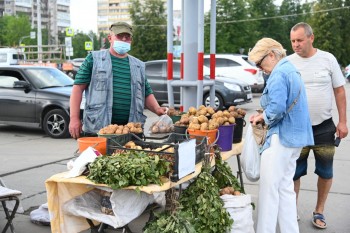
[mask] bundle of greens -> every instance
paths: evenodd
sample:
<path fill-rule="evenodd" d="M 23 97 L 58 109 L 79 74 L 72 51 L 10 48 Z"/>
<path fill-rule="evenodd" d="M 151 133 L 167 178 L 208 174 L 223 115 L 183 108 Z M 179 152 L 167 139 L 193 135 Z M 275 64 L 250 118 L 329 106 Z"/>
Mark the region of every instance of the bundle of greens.
<path fill-rule="evenodd" d="M 196 232 L 207 233 L 228 232 L 231 228 L 232 223 L 233 225 L 233 220 L 231 219 L 229 214 L 223 206 L 223 203 L 219 196 L 219 188 L 217 183 L 215 179 L 211 174 L 209 168 L 203 168 L 202 172 L 198 176 L 194 182 L 192 183 L 185 189 L 180 197 L 180 203 L 184 208 L 184 210 L 193 214 L 193 225 L 196 231 Z"/>
<path fill-rule="evenodd" d="M 242 192 L 243 191 L 240 186 L 239 182 L 235 176 L 233 175 L 232 171 L 227 162 L 223 161 L 221 158 L 217 158 L 215 164 L 215 168 L 213 172 L 212 173 L 213 176 L 216 180 L 220 189 L 224 188 L 229 186 L 234 188 L 234 190 L 240 191 Z"/>
<path fill-rule="evenodd" d="M 137 186 L 146 186 L 150 184 L 156 184 L 161 185 L 162 183 L 160 177 L 166 175 L 170 170 L 169 162 L 161 158 L 157 155 L 153 156 L 149 156 L 143 151 L 129 151 L 127 152 L 110 156 L 100 156 L 96 158 L 96 160 L 89 165 L 89 171 L 88 179 L 96 183 L 105 184 L 114 189 L 119 189 L 125 187 L 134 185 Z"/>
<path fill-rule="evenodd" d="M 189 213 L 181 211 L 173 213 L 167 212 L 166 212 L 156 215 L 155 219 L 152 221 L 147 222 L 147 223 L 143 230 L 144 233 L 196 233 L 196 232 L 190 221 L 191 217 L 193 216 Z"/>

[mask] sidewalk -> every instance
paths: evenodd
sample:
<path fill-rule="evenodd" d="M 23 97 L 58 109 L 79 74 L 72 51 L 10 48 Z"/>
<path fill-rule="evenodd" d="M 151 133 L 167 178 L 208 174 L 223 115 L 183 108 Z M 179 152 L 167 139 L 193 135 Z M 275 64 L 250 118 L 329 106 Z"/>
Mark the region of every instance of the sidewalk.
<path fill-rule="evenodd" d="M 77 148 L 77 142 L 72 139 L 64 139 L 62 140 L 47 138 L 42 131 L 32 129 L 24 130 L 23 129 L 0 125 L 0 148 L 2 152 L 0 167 L 0 176 L 10 188 L 16 189 L 22 191 L 21 202 L 24 212 L 17 214 L 14 220 L 15 229 L 17 233 L 47 233 L 51 232 L 50 227 L 36 225 L 30 222 L 29 212 L 46 202 L 46 197 L 45 180 L 54 174 L 61 172 L 66 171 L 66 164 L 73 156 L 74 152 Z M 313 172 L 314 168 L 314 160 L 312 154 L 309 160 L 309 164 L 308 175 L 302 179 L 301 189 L 299 203 L 299 214 L 301 219 L 299 225 L 301 233 L 350 233 L 350 224 L 348 212 L 350 208 L 350 186 L 346 181 L 350 174 L 350 158 L 348 154 L 350 150 L 350 136 L 341 142 L 340 147 L 336 149 L 336 155 L 334 163 L 334 181 L 328 199 L 325 212 L 328 228 L 324 230 L 315 229 L 311 222 L 311 214 L 315 205 L 317 192 L 316 193 L 317 177 Z M 254 183 L 250 182 L 243 176 L 245 185 L 246 193 L 251 194 L 255 204 L 257 204 L 258 182 Z M 128 225 L 134 233 L 139 233 L 149 217 L 145 214 Z M 254 112 L 257 106 L 258 101 L 258 97 L 254 97 L 253 103 L 241 106 L 247 110 L 248 115 Z M 5 224 L 4 213 L 0 207 L 0 231 Z M 234 157 L 230 162 L 234 168 L 235 173 L 237 170 L 236 160 Z M 253 213 L 253 219 L 256 224 L 256 209 Z M 154 117 L 154 115 L 150 114 L 148 124 Z M 123 232 L 121 231 L 112 231 L 108 230 L 105 232 Z M 346 88 L 349 89 L 349 83 Z M 91 231 L 87 229 L 86 233 Z"/>

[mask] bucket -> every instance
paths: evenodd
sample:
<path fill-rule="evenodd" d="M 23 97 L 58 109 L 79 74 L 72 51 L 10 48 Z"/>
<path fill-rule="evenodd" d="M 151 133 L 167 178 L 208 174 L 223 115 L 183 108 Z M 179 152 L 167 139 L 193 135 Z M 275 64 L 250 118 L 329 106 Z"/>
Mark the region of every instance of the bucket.
<path fill-rule="evenodd" d="M 186 131 L 188 127 L 186 126 L 178 126 L 174 125 L 174 133 L 182 134 L 186 134 Z"/>
<path fill-rule="evenodd" d="M 107 138 L 103 137 L 81 137 L 83 138 L 78 138 L 79 152 L 80 153 L 82 152 L 90 146 L 97 150 L 98 151 L 103 155 L 107 154 L 106 153 L 107 147 Z"/>
<path fill-rule="evenodd" d="M 232 142 L 234 143 L 238 143 L 242 141 L 243 128 L 246 124 L 245 120 L 242 118 L 236 118 L 235 121 L 235 126 L 234 131 L 233 138 Z"/>
<path fill-rule="evenodd" d="M 180 121 L 182 115 L 186 113 L 187 112 L 183 112 L 178 115 L 174 115 L 169 117 L 172 119 L 174 125 L 177 121 Z"/>
<path fill-rule="evenodd" d="M 218 129 L 210 130 L 201 130 L 187 129 L 188 133 L 190 134 L 190 138 L 195 138 L 195 136 L 206 136 L 207 138 L 208 145 L 215 143 L 217 138 L 216 137 Z M 194 136 L 191 136 L 192 135 Z"/>
<path fill-rule="evenodd" d="M 218 139 L 216 143 L 221 149 L 221 151 L 228 151 L 232 150 L 233 136 L 235 124 L 232 124 L 228 125 L 222 125 L 218 127 L 219 134 Z"/>

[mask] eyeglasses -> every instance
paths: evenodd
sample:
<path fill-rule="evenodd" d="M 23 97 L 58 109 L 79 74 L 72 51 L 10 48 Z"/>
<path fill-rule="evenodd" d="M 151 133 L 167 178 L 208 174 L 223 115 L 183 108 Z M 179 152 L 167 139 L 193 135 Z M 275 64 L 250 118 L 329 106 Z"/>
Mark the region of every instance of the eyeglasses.
<path fill-rule="evenodd" d="M 122 41 L 123 40 L 127 41 L 131 41 L 132 37 L 130 34 L 126 33 L 123 33 L 115 35 L 117 39 Z"/>
<path fill-rule="evenodd" d="M 262 69 L 261 65 L 263 61 L 268 55 L 267 53 L 260 61 L 256 63 L 256 66 L 260 69 Z"/>

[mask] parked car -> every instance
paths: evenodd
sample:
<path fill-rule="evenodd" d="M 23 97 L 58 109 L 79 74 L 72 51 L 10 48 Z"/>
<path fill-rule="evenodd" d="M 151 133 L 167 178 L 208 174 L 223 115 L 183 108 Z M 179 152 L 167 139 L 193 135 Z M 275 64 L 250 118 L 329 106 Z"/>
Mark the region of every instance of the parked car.
<path fill-rule="evenodd" d="M 254 63 L 248 60 L 248 56 L 239 54 L 216 54 L 216 59 L 215 70 L 216 76 L 220 76 L 231 77 L 238 79 L 247 83 L 251 86 L 252 92 L 259 93 L 264 89 L 264 79 L 262 73 L 263 73 L 260 69 L 256 67 Z M 204 65 L 209 68 L 210 66 L 210 55 L 204 55 Z"/>
<path fill-rule="evenodd" d="M 217 77 L 215 81 L 215 108 L 220 109 L 233 105 L 238 105 L 250 102 L 252 101 L 252 94 L 250 86 L 246 83 L 232 78 L 221 77 Z M 166 103 L 168 102 L 167 79 L 167 60 L 157 60 L 145 62 L 146 68 L 146 77 L 152 88 L 154 92 L 156 98 L 160 104 Z M 173 65 L 173 77 L 175 81 L 180 79 L 180 60 L 174 60 Z M 209 87 L 204 87 L 203 98 L 203 105 L 210 106 L 210 100 Z M 174 100 L 175 104 L 180 104 L 180 87 L 174 87 Z M 209 80 L 209 69 L 204 66 L 204 77 Z"/>
<path fill-rule="evenodd" d="M 69 101 L 73 84 L 73 80 L 56 68 L 29 66 L 8 66 L 4 67 L 0 67 L 0 124 L 39 127 L 43 129 L 47 135 L 53 138 L 64 138 L 69 137 Z M 81 106 L 83 110 L 84 103 Z"/>
<path fill-rule="evenodd" d="M 69 71 L 64 72 L 70 77 L 73 79 L 75 79 L 75 74 L 76 76 L 77 72 L 82 64 L 85 60 L 85 58 L 75 58 L 73 59 L 69 62 L 71 65 L 72 66 L 70 70 L 69 68 Z"/>
<path fill-rule="evenodd" d="M 344 75 L 347 80 L 350 81 L 350 64 L 346 67 L 345 67 L 344 71 Z"/>

